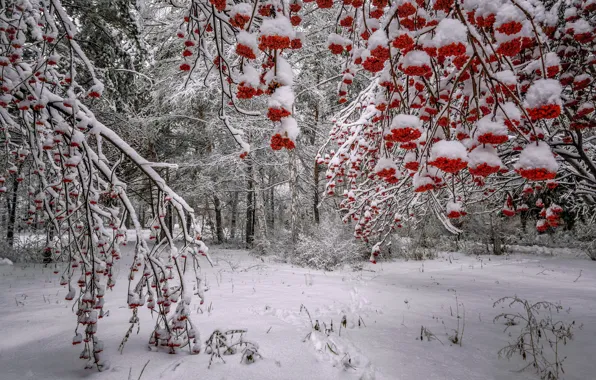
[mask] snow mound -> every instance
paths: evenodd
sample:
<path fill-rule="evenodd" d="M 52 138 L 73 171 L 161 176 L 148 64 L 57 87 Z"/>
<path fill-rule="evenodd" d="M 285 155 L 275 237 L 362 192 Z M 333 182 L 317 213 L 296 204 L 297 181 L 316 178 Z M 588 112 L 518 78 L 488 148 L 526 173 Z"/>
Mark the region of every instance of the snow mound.
<path fill-rule="evenodd" d="M 467 39 L 467 29 L 459 20 L 446 18 L 446 19 L 441 20 L 437 26 L 434 41 L 438 46 L 444 46 L 452 43 L 456 43 L 460 42 L 465 43 Z"/>
<path fill-rule="evenodd" d="M 528 90 L 525 101 L 525 106 L 528 108 L 533 108 L 550 104 L 562 105 L 561 97 L 562 89 L 560 82 L 553 79 L 542 79 L 535 82 Z"/>
<path fill-rule="evenodd" d="M 536 169 L 543 168 L 555 173 L 559 166 L 548 144 L 541 141 L 537 143 L 531 143 L 526 146 L 521 153 L 518 161 L 515 165 L 515 169 Z"/>
<path fill-rule="evenodd" d="M 11 266 L 13 265 L 13 263 L 10 259 L 6 258 L 0 258 L 0 265 Z"/>
<path fill-rule="evenodd" d="M 433 145 L 431 152 L 431 161 L 433 161 L 440 157 L 443 157 L 451 159 L 460 159 L 463 161 L 467 161 L 467 150 L 464 145 L 457 141 L 453 141 L 441 140 Z"/>

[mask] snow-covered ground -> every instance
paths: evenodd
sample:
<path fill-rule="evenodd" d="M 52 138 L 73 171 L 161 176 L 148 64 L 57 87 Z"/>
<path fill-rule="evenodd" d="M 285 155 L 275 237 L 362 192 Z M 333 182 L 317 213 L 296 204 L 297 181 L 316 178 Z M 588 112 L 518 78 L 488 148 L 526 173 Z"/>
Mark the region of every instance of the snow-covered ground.
<path fill-rule="evenodd" d="M 137 379 L 144 364 L 149 362 L 142 379 L 384 379 L 538 379 L 532 371 L 514 372 L 525 365 L 521 360 L 498 359 L 497 352 L 510 338 L 502 322 L 494 323 L 492 318 L 505 309 L 493 307 L 493 302 L 504 296 L 516 295 L 533 301 L 544 300 L 559 302 L 568 310 L 555 317 L 567 321 L 576 320 L 575 339 L 564 346 L 566 379 L 595 379 L 596 369 L 596 263 L 583 258 L 554 258 L 525 255 L 479 258 L 446 254 L 434 261 L 367 264 L 363 271 L 319 272 L 253 257 L 242 251 L 216 250 L 211 253 L 217 266 L 205 269 L 209 287 L 206 303 L 199 309 L 194 304 L 192 317 L 205 340 L 214 329 L 247 328 L 247 338 L 258 343 L 263 359 L 252 365 L 240 364 L 240 355 L 226 357 L 226 364 L 216 361 L 208 370 L 209 356 L 204 353 L 194 356 L 183 353 L 148 352 L 146 343 L 154 322 L 145 308 L 141 314 L 141 331 L 130 338 L 122 355 L 116 350 L 128 326 L 130 312 L 126 306 L 126 263 L 131 261 L 129 253 L 122 259 L 116 292 L 106 295 L 107 317 L 100 321 L 98 335 L 104 342 L 112 368 L 102 373 L 82 369 L 84 362 L 78 359 L 80 348 L 71 346 L 75 317 L 68 302 L 63 299 L 66 293 L 51 269 L 28 265 L 0 266 L 0 380 L 36 379 L 61 380 L 87 378 L 100 380 L 117 379 Z M 465 327 L 462 346 L 454 345 L 448 339 L 457 325 L 456 296 L 460 304 L 460 314 L 465 310 Z M 335 332 L 329 336 L 316 332 L 307 337 L 312 330 L 308 315 L 301 311 L 301 304 L 307 308 L 313 320 L 328 326 L 332 320 Z M 418 341 L 422 325 L 435 334 L 438 340 Z M 347 326 L 338 334 L 341 319 L 345 314 Z"/>

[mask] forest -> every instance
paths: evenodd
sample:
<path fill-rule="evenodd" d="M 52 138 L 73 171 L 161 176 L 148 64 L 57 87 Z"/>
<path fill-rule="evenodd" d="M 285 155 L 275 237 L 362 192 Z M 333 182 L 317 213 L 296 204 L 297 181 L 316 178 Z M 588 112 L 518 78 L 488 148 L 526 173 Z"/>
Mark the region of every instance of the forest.
<path fill-rule="evenodd" d="M 0 0 L 0 288 L 0 379 L 175 379 L 200 377 L 230 379 L 591 379 L 596 372 L 589 353 L 596 349 L 596 153 L 596 0 Z"/>

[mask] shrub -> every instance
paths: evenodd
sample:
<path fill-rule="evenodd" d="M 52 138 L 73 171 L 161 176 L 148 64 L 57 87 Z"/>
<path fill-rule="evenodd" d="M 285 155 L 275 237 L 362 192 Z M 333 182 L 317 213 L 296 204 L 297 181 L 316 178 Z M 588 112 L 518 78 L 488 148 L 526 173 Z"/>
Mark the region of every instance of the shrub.
<path fill-rule="evenodd" d="M 523 309 L 519 311 L 505 312 L 496 316 L 494 321 L 505 320 L 506 331 L 519 324 L 519 333 L 508 333 L 516 339 L 500 350 L 498 355 L 509 359 L 518 353 L 527 364 L 522 370 L 531 367 L 537 372 L 541 379 L 552 380 L 558 380 L 564 372 L 563 363 L 566 357 L 562 355 L 562 345 L 566 345 L 573 337 L 573 330 L 575 322 L 568 323 L 555 319 L 556 314 L 563 310 L 563 306 L 546 301 L 533 302 L 513 296 L 501 298 L 494 303 L 494 307 L 505 303 L 511 308 Z"/>
<path fill-rule="evenodd" d="M 297 265 L 326 270 L 332 270 L 342 265 L 353 263 L 367 259 L 370 255 L 370 250 L 366 249 L 364 244 L 354 240 L 350 230 L 328 220 L 324 220 L 318 225 L 303 233 L 299 234 L 297 244 L 295 248 L 294 254 L 289 257 L 290 261 Z"/>

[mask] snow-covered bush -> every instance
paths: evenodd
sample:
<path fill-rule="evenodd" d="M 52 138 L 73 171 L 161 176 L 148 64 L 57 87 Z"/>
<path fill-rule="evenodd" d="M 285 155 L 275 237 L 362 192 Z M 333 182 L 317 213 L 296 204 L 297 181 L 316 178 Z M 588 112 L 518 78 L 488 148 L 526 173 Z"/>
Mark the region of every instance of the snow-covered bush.
<path fill-rule="evenodd" d="M 575 321 L 570 322 L 557 318 L 557 314 L 565 310 L 561 305 L 546 301 L 533 302 L 514 296 L 502 298 L 496 301 L 493 306 L 507 306 L 513 310 L 509 312 L 504 312 L 494 317 L 494 322 L 504 322 L 509 336 L 515 339 L 499 351 L 499 357 L 511 358 L 518 355 L 527 363 L 520 371 L 530 368 L 536 372 L 542 380 L 560 380 L 565 372 L 563 364 L 566 358 L 562 348 L 574 338 L 573 330 L 575 326 Z M 517 332 L 508 330 L 518 330 Z"/>
<path fill-rule="evenodd" d="M 442 251 L 454 251 L 459 250 L 456 245 L 457 237 L 450 233 L 433 215 L 428 215 L 420 219 L 422 220 L 415 225 L 407 225 L 396 229 L 392 237 L 388 247 L 388 251 L 391 257 L 402 258 L 408 260 L 423 260 L 436 258 L 438 253 Z"/>
<path fill-rule="evenodd" d="M 13 263 L 10 259 L 6 258 L 1 258 L 0 256 L 0 265 L 11 266 L 13 265 Z"/>
<path fill-rule="evenodd" d="M 353 240 L 351 231 L 340 224 L 334 223 L 330 220 L 324 220 L 320 225 L 312 227 L 312 229 L 306 233 L 299 233 L 298 242 L 293 253 L 289 253 L 289 261 L 297 265 L 326 270 L 332 270 L 344 264 L 350 264 L 365 260 L 370 254 L 370 250 L 367 250 L 364 244 L 357 242 Z"/>
<path fill-rule="evenodd" d="M 507 253 L 507 245 L 511 243 L 512 238 L 519 227 L 518 223 L 502 216 L 496 216 L 492 214 L 472 214 L 466 222 L 462 226 L 463 233 L 458 240 L 455 249 L 470 254 L 488 254 L 501 255 Z M 532 234 L 533 230 L 528 232 Z"/>
<path fill-rule="evenodd" d="M 44 248 L 46 245 L 45 237 L 37 235 L 23 235 L 14 240 L 12 246 L 4 240 L 0 240 L 0 251 L 4 257 L 8 258 L 13 262 L 31 262 L 36 263 L 49 262 L 50 256 L 44 253 Z"/>

